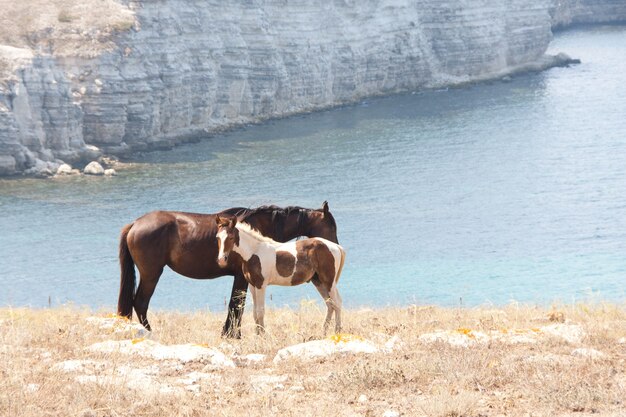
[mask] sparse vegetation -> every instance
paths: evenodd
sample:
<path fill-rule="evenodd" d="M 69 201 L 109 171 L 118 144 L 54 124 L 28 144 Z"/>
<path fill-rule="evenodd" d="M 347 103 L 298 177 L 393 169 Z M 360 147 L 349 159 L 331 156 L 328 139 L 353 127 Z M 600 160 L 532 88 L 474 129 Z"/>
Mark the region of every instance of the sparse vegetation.
<path fill-rule="evenodd" d="M 73 20 L 73 16 L 71 16 L 67 10 L 63 9 L 59 12 L 58 19 L 58 21 L 61 22 L 68 23 L 72 21 Z"/>
<path fill-rule="evenodd" d="M 0 8 L 0 45 L 49 52 L 58 56 L 70 55 L 88 57 L 115 48 L 112 37 L 116 33 L 123 32 L 132 28 L 135 22 L 134 12 L 129 7 L 116 0 L 88 0 L 84 1 L 66 0 L 29 0 L 25 1 L 5 1 Z"/>
<path fill-rule="evenodd" d="M 94 313 L 86 309 L 65 308 L 43 310 L 0 308 L 0 416 L 115 416 L 119 415 L 190 416 L 216 415 L 237 416 L 275 415 L 288 416 L 330 415 L 355 416 L 381 416 L 389 409 L 406 416 L 506 416 L 620 415 L 626 408 L 626 306 L 606 304 L 559 307 L 551 310 L 513 305 L 502 309 L 451 309 L 415 306 L 377 310 L 345 311 L 345 331 L 383 345 L 391 336 L 399 336 L 400 343 L 391 353 L 357 354 L 305 361 L 271 362 L 279 348 L 319 338 L 324 309 L 308 302 L 296 310 L 269 310 L 267 314 L 268 333 L 262 337 L 255 336 L 251 317 L 246 315 L 243 340 L 224 340 L 219 336 L 223 313 L 151 312 L 151 322 L 156 330 L 152 338 L 166 345 L 192 343 L 214 347 L 227 355 L 260 353 L 268 356 L 260 363 L 219 370 L 207 370 L 203 363 L 176 364 L 132 355 L 96 353 L 85 348 L 96 342 L 131 337 L 115 335 L 85 319 Z M 536 329 L 563 323 L 580 325 L 585 335 L 577 344 L 533 330 L 537 343 L 509 343 L 505 338 L 459 348 L 444 342 L 427 343 L 419 336 L 440 329 L 468 338 L 480 332 L 507 335 L 521 333 L 514 329 Z M 61 370 L 57 364 L 70 360 L 82 361 L 74 371 Z M 192 385 L 183 386 L 181 381 L 198 378 Z"/>

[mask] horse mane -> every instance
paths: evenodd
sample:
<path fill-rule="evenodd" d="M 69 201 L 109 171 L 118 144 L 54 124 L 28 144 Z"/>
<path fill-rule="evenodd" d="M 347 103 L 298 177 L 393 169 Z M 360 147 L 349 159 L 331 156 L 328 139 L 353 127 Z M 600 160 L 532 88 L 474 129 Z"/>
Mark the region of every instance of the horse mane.
<path fill-rule="evenodd" d="M 257 240 L 265 243 L 276 244 L 280 244 L 280 243 L 262 234 L 258 230 L 254 229 L 251 225 L 245 222 L 241 221 L 234 226 L 238 229 L 251 236 Z"/>
<path fill-rule="evenodd" d="M 281 207 L 274 205 L 265 205 L 255 208 L 235 207 L 223 211 L 223 213 L 227 213 L 239 217 L 240 221 L 244 221 L 251 216 L 258 214 L 271 214 L 272 218 L 272 221 L 275 221 L 277 216 L 287 216 L 294 212 L 299 212 L 297 213 L 316 211 L 316 209 L 305 208 L 298 206 L 293 206 Z"/>
<path fill-rule="evenodd" d="M 293 206 L 281 207 L 274 205 L 263 205 L 256 208 L 234 207 L 220 212 L 236 216 L 240 222 L 248 222 L 253 216 L 261 214 L 267 214 L 271 216 L 271 222 L 273 226 L 274 235 L 279 241 L 286 240 L 283 233 L 284 223 L 290 214 L 296 214 L 297 218 L 296 222 L 297 226 L 297 232 L 303 235 L 302 226 L 308 213 L 321 212 L 321 209 L 316 209 L 306 208 L 299 206 Z M 336 231 L 337 226 L 334 218 L 329 211 L 328 221 Z"/>

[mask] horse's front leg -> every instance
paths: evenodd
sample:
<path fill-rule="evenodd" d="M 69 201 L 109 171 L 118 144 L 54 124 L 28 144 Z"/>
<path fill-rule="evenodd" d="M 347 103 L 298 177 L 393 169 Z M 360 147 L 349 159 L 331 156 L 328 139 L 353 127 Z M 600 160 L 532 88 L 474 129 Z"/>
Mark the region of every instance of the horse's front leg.
<path fill-rule="evenodd" d="M 259 288 L 251 287 L 251 292 L 253 297 L 254 309 L 253 315 L 255 320 L 256 326 L 256 333 L 260 335 L 264 333 L 264 322 L 265 300 L 265 287 Z"/>
<path fill-rule="evenodd" d="M 248 283 L 242 273 L 236 273 L 234 278 L 228 310 L 227 318 L 223 328 L 222 335 L 229 338 L 241 338 L 241 320 L 244 310 L 246 298 L 246 294 L 248 289 Z"/>

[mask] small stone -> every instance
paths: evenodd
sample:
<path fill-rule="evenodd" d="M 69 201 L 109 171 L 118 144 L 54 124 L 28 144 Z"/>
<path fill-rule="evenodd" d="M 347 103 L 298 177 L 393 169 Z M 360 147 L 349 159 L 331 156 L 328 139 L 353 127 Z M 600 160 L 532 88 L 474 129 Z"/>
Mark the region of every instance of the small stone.
<path fill-rule="evenodd" d="M 400 415 L 400 413 L 394 410 L 386 410 L 383 414 L 382 416 L 385 417 L 399 417 Z"/>
<path fill-rule="evenodd" d="M 30 383 L 26 386 L 26 390 L 29 392 L 35 392 L 39 390 L 40 386 L 39 384 L 34 383 Z"/>
<path fill-rule="evenodd" d="M 95 79 L 94 81 L 97 86 L 100 87 L 104 84 L 103 83 L 100 79 Z"/>
<path fill-rule="evenodd" d="M 362 394 L 361 394 L 358 399 L 359 404 L 360 403 L 364 403 L 368 401 L 368 397 L 366 395 Z"/>
<path fill-rule="evenodd" d="M 112 169 L 108 169 L 104 170 L 104 175 L 107 176 L 116 176 L 117 174 L 115 170 L 111 168 Z"/>
<path fill-rule="evenodd" d="M 104 173 L 104 169 L 98 162 L 94 161 L 92 161 L 84 168 L 83 172 L 88 175 L 103 175 Z"/>

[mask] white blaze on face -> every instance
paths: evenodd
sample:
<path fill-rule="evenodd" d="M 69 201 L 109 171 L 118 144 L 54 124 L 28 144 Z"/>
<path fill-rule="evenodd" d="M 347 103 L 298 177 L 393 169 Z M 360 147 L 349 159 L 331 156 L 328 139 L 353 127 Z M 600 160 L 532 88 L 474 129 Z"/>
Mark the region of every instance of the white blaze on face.
<path fill-rule="evenodd" d="M 225 247 L 224 242 L 228 233 L 224 230 L 221 230 L 216 236 L 219 242 L 219 244 L 218 261 L 224 258 L 224 248 Z"/>

